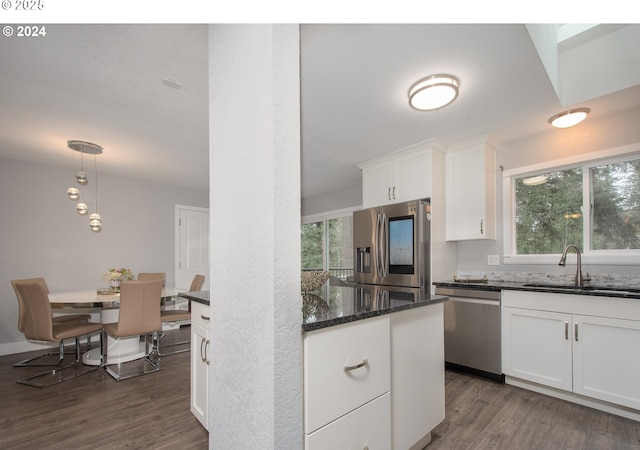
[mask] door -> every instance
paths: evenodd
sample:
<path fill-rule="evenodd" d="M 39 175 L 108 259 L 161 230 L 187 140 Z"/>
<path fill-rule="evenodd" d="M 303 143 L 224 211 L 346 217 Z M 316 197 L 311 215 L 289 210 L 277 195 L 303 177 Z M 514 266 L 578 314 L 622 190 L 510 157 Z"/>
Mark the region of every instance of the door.
<path fill-rule="evenodd" d="M 640 356 L 638 350 L 640 346 L 640 321 L 576 315 L 573 318 L 572 336 L 574 353 L 574 392 L 580 394 L 636 409 L 640 409 Z"/>
<path fill-rule="evenodd" d="M 544 385 L 571 392 L 573 386 L 572 371 L 571 320 L 571 315 L 562 313 L 503 307 L 502 323 L 503 327 L 503 372 L 507 375 L 535 382 Z"/>
<path fill-rule="evenodd" d="M 208 290 L 210 276 L 209 269 L 210 260 L 209 245 L 209 209 L 203 208 L 176 205 L 175 215 L 176 219 L 176 235 L 175 288 L 188 289 L 195 275 L 200 274 L 205 275 L 205 283 L 202 289 Z"/>

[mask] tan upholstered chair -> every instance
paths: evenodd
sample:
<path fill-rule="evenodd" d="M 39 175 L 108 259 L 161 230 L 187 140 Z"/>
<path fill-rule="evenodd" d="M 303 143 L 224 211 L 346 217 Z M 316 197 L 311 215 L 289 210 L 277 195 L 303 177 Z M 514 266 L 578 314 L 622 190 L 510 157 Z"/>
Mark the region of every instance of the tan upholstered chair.
<path fill-rule="evenodd" d="M 118 381 L 125 379 L 158 371 L 160 368 L 157 362 L 152 360 L 150 356 L 148 336 L 161 330 L 160 309 L 161 295 L 163 283 L 162 279 L 143 281 L 123 281 L 120 286 L 119 318 L 118 322 L 104 325 L 102 340 L 102 361 L 108 361 L 106 351 L 107 335 L 117 338 L 137 336 L 144 336 L 145 344 L 145 353 L 143 359 L 145 368 L 132 374 L 125 374 L 126 370 L 124 366 L 131 366 L 134 361 L 118 364 L 105 365 L 105 370 Z M 146 368 L 147 364 L 151 366 L 151 370 Z"/>
<path fill-rule="evenodd" d="M 49 352 L 14 364 L 13 367 L 45 366 L 54 366 L 62 364 L 64 356 L 57 352 Z M 88 322 L 91 317 L 89 314 L 67 314 L 60 316 L 52 316 L 53 324 L 59 324 L 74 321 Z M 19 331 L 24 333 L 25 311 L 24 301 L 20 293 L 17 289 L 13 280 L 11 283 L 17 297 L 19 309 L 18 326 Z M 20 281 L 33 281 L 42 284 L 48 296 L 49 291 L 44 278 L 33 278 Z M 59 356 L 58 361 L 52 362 L 50 356 L 55 356 Z M 87 349 L 90 349 L 90 337 L 87 335 Z M 48 361 L 39 363 L 33 362 L 41 359 Z"/>
<path fill-rule="evenodd" d="M 138 280 L 140 281 L 144 281 L 162 279 L 162 285 L 164 288 L 166 281 L 166 273 L 162 272 L 159 272 L 155 273 L 139 273 L 138 276 Z"/>
<path fill-rule="evenodd" d="M 163 323 L 175 324 L 183 321 L 185 325 L 191 322 L 191 311 L 190 302 L 189 302 L 188 310 L 161 310 L 161 319 Z M 166 356 L 178 353 L 189 351 L 190 347 L 178 350 L 168 353 L 162 353 L 160 347 L 160 342 L 164 336 L 158 336 L 157 333 L 154 341 L 156 349 L 155 349 L 158 356 Z M 205 279 L 204 275 L 195 275 L 190 287 L 189 291 L 192 292 L 201 290 L 203 284 Z M 173 343 L 165 346 L 166 347 L 171 347 L 190 343 L 190 340 Z"/>
<path fill-rule="evenodd" d="M 46 284 L 42 278 L 11 281 L 23 308 L 21 323 L 25 337 L 30 340 L 49 342 L 57 342 L 59 346 L 60 362 L 64 359 L 64 339 L 75 338 L 75 361 L 67 366 L 58 366 L 54 369 L 22 380 L 18 380 L 18 383 L 43 388 L 56 384 L 74 379 L 79 376 L 99 369 L 97 367 L 78 372 L 75 367 L 80 362 L 80 336 L 90 334 L 101 330 L 103 325 L 99 323 L 93 323 L 79 320 L 54 323 L 51 310 Z M 69 376 L 65 376 L 65 369 L 72 369 L 73 373 Z"/>

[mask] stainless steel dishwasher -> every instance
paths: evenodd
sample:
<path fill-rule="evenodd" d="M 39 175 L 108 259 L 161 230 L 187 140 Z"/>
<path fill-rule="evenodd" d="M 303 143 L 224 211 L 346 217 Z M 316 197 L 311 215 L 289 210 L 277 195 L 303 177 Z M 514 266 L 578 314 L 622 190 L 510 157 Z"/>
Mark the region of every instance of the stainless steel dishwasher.
<path fill-rule="evenodd" d="M 503 382 L 504 378 L 501 367 L 501 328 L 500 291 L 495 291 L 483 289 L 476 289 L 466 286 L 458 288 L 436 286 L 436 294 L 446 295 L 450 298 L 444 305 L 444 331 L 445 361 L 448 368 L 469 372 Z"/>

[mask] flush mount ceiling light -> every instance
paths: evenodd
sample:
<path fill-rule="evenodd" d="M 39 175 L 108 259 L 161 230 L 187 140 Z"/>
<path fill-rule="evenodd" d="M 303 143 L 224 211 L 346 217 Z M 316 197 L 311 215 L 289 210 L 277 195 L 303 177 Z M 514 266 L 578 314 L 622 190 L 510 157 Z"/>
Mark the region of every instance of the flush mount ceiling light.
<path fill-rule="evenodd" d="M 97 210 L 98 201 L 97 186 L 97 169 L 96 156 L 103 153 L 103 148 L 96 144 L 88 142 L 75 140 L 70 140 L 66 142 L 70 149 L 80 153 L 81 161 L 80 171 L 76 172 L 75 167 L 75 153 L 73 153 L 73 166 L 74 173 L 73 186 L 67 190 L 68 198 L 73 201 L 80 200 L 76 206 L 76 210 L 79 215 L 83 216 L 87 215 L 89 209 L 83 199 L 84 187 L 89 183 L 89 179 L 86 173 L 84 172 L 83 159 L 84 154 L 94 155 L 94 171 L 95 175 L 94 184 L 94 197 L 95 211 L 90 217 L 90 229 L 95 232 L 100 232 L 102 228 L 101 218 Z M 76 188 L 76 182 L 80 187 L 81 189 Z"/>
<path fill-rule="evenodd" d="M 531 177 L 522 180 L 523 184 L 532 186 L 539 185 L 546 183 L 548 180 L 548 176 L 544 175 L 540 175 Z"/>
<path fill-rule="evenodd" d="M 573 108 L 555 115 L 548 119 L 548 122 L 553 126 L 557 128 L 567 128 L 576 125 L 584 120 L 590 112 L 590 108 Z"/>
<path fill-rule="evenodd" d="M 409 100 L 410 106 L 417 110 L 426 111 L 439 109 L 451 103 L 458 95 L 458 90 L 459 82 L 453 75 L 442 74 L 428 76 L 415 83 L 409 90 Z"/>

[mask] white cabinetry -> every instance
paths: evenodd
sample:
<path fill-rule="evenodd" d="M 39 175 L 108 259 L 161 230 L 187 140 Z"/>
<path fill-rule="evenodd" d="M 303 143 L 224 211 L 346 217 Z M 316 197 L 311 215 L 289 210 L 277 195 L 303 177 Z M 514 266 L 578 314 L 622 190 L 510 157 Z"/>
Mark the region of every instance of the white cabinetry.
<path fill-rule="evenodd" d="M 384 418 L 390 416 L 389 402 L 384 400 L 373 406 L 365 407 L 371 402 L 390 391 L 390 324 L 389 315 L 326 328 L 306 333 L 304 339 L 304 425 L 306 448 L 310 450 L 327 448 L 323 444 L 335 441 L 352 442 L 361 435 L 365 440 L 358 443 L 359 448 L 390 448 L 390 421 L 371 420 L 372 409 Z M 371 442 L 368 435 L 375 430 L 374 436 L 383 442 Z M 357 424 L 355 431 L 351 432 L 351 427 L 343 424 Z M 331 426 L 336 419 L 341 419 L 341 425 Z"/>
<path fill-rule="evenodd" d="M 208 429 L 208 370 L 210 361 L 209 336 L 209 306 L 191 300 L 191 392 L 190 399 L 191 411 L 205 428 Z"/>
<path fill-rule="evenodd" d="M 460 143 L 449 147 L 446 154 L 446 239 L 450 241 L 485 239 L 496 239 L 496 180 L 495 176 L 496 168 L 496 149 L 489 136 L 482 137 Z"/>
<path fill-rule="evenodd" d="M 382 316 L 308 332 L 304 335 L 304 428 L 306 449 L 355 448 L 406 450 L 419 443 L 422 449 L 430 440 L 431 430 L 445 418 L 444 377 L 443 304 L 435 304 L 428 306 L 401 311 Z"/>
<path fill-rule="evenodd" d="M 511 377 L 568 392 L 574 397 L 594 399 L 640 411 L 640 357 L 637 350 L 640 346 L 640 302 L 636 299 L 631 299 L 529 292 L 505 291 L 502 296 L 503 312 L 503 368 L 509 384 Z"/>
<path fill-rule="evenodd" d="M 392 374 L 391 395 L 392 401 L 391 408 L 393 449 L 400 450 L 412 448 L 423 448 L 430 442 L 431 432 L 445 417 L 444 360 L 444 332 L 443 303 L 430 306 L 406 310 L 391 314 L 391 368 Z"/>
<path fill-rule="evenodd" d="M 431 140 L 364 162 L 358 165 L 363 175 L 363 208 L 431 197 L 434 185 L 433 173 L 435 169 L 440 171 L 444 160 L 444 146 L 436 140 Z"/>

